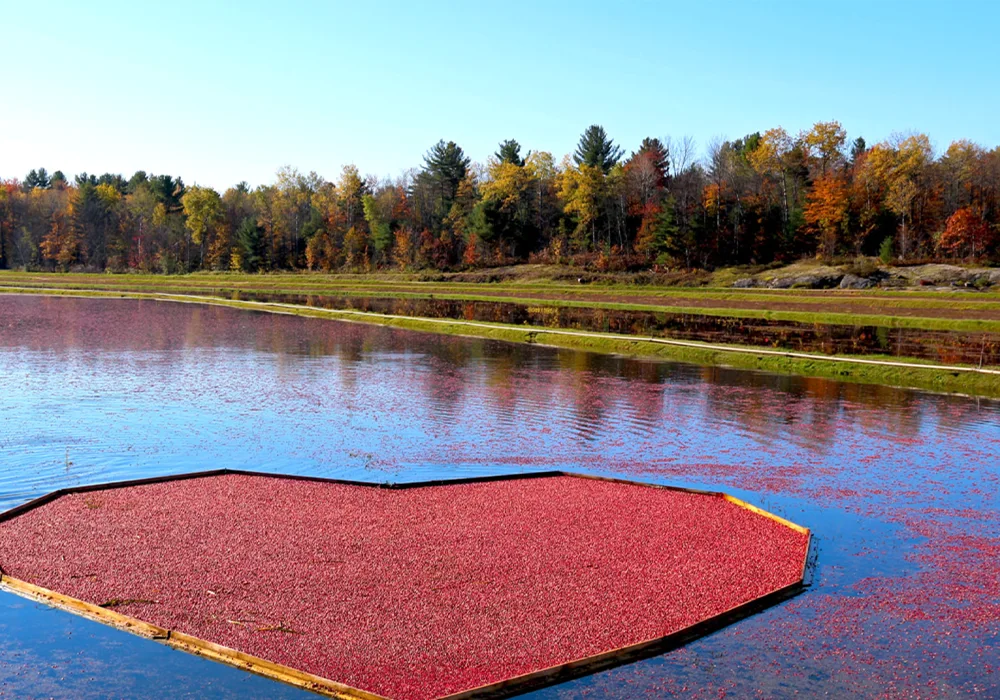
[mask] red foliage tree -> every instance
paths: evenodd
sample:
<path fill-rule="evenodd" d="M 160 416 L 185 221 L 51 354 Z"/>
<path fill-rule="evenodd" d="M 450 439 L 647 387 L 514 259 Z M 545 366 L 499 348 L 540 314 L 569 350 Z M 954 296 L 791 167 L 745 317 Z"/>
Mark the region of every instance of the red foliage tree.
<path fill-rule="evenodd" d="M 967 256 L 975 258 L 983 255 L 989 247 L 995 243 L 997 237 L 995 231 L 977 214 L 969 207 L 964 207 L 959 209 L 948 218 L 945 229 L 938 242 L 938 247 L 942 252 L 959 257 Z"/>

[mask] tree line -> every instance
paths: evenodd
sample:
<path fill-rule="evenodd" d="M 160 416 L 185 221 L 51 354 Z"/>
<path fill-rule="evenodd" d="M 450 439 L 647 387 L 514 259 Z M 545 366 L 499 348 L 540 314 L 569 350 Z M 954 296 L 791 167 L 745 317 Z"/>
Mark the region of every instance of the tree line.
<path fill-rule="evenodd" d="M 862 137 L 849 142 L 843 126 L 832 120 L 792 136 L 780 127 L 710 144 L 703 158 L 696 159 L 692 140 L 646 138 L 628 155 L 598 124 L 585 130 L 574 153 L 558 162 L 546 151 L 523 151 L 517 140 L 504 140 L 485 165 L 474 164 L 456 143 L 441 141 L 427 151 L 422 166 L 393 179 L 365 178 L 354 165 L 345 166 L 336 182 L 289 168 L 279 170 L 274 183 L 251 189 L 244 181 L 220 193 L 212 188 L 186 185 L 180 177 L 136 172 L 133 176 L 49 173 L 43 168 L 0 182 L 0 268 L 175 272 L 202 270 L 295 270 L 452 269 L 523 262 L 582 262 L 603 269 L 698 268 L 791 261 L 807 257 L 833 258 L 880 255 L 885 261 L 941 258 L 990 260 L 1000 257 L 1000 147 L 989 150 L 967 140 L 956 141 L 937 157 L 925 134 L 899 135 L 869 147 Z"/>

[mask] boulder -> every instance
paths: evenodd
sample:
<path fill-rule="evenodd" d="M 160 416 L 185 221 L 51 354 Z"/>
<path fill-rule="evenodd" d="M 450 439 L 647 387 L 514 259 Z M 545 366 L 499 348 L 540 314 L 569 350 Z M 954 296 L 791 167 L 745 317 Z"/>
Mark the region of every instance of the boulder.
<path fill-rule="evenodd" d="M 745 278 L 737 279 L 732 285 L 732 287 L 737 288 L 752 288 L 758 286 L 758 282 L 753 278 Z"/>
<path fill-rule="evenodd" d="M 867 277 L 863 277 L 849 273 L 844 275 L 843 279 L 840 281 L 839 288 L 844 289 L 866 289 L 874 286 L 875 281 Z"/>

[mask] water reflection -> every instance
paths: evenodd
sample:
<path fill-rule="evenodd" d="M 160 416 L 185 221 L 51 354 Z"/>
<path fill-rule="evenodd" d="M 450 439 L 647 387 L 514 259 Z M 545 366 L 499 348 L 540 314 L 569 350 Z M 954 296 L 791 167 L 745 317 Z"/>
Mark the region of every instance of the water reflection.
<path fill-rule="evenodd" d="M 917 329 L 809 323 L 763 319 L 723 317 L 693 313 L 670 313 L 577 307 L 557 307 L 506 302 L 326 295 L 309 295 L 233 292 L 227 298 L 296 304 L 320 308 L 357 310 L 374 313 L 501 323 L 658 337 L 727 344 L 735 343 L 782 349 L 830 354 L 880 355 L 920 358 L 947 363 L 1000 365 L 1000 333 L 938 331 Z"/>

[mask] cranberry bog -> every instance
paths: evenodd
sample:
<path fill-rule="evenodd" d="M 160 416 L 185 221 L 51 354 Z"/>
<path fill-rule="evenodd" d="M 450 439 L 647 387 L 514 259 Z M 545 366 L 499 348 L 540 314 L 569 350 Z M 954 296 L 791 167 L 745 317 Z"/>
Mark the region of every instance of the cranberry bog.
<path fill-rule="evenodd" d="M 810 531 L 728 495 L 558 472 L 391 485 L 224 470 L 59 490 L 0 515 L 0 581 L 5 589 L 155 640 L 332 697 L 410 699 L 507 697 L 671 649 L 794 595 L 802 586 L 809 548 Z"/>

